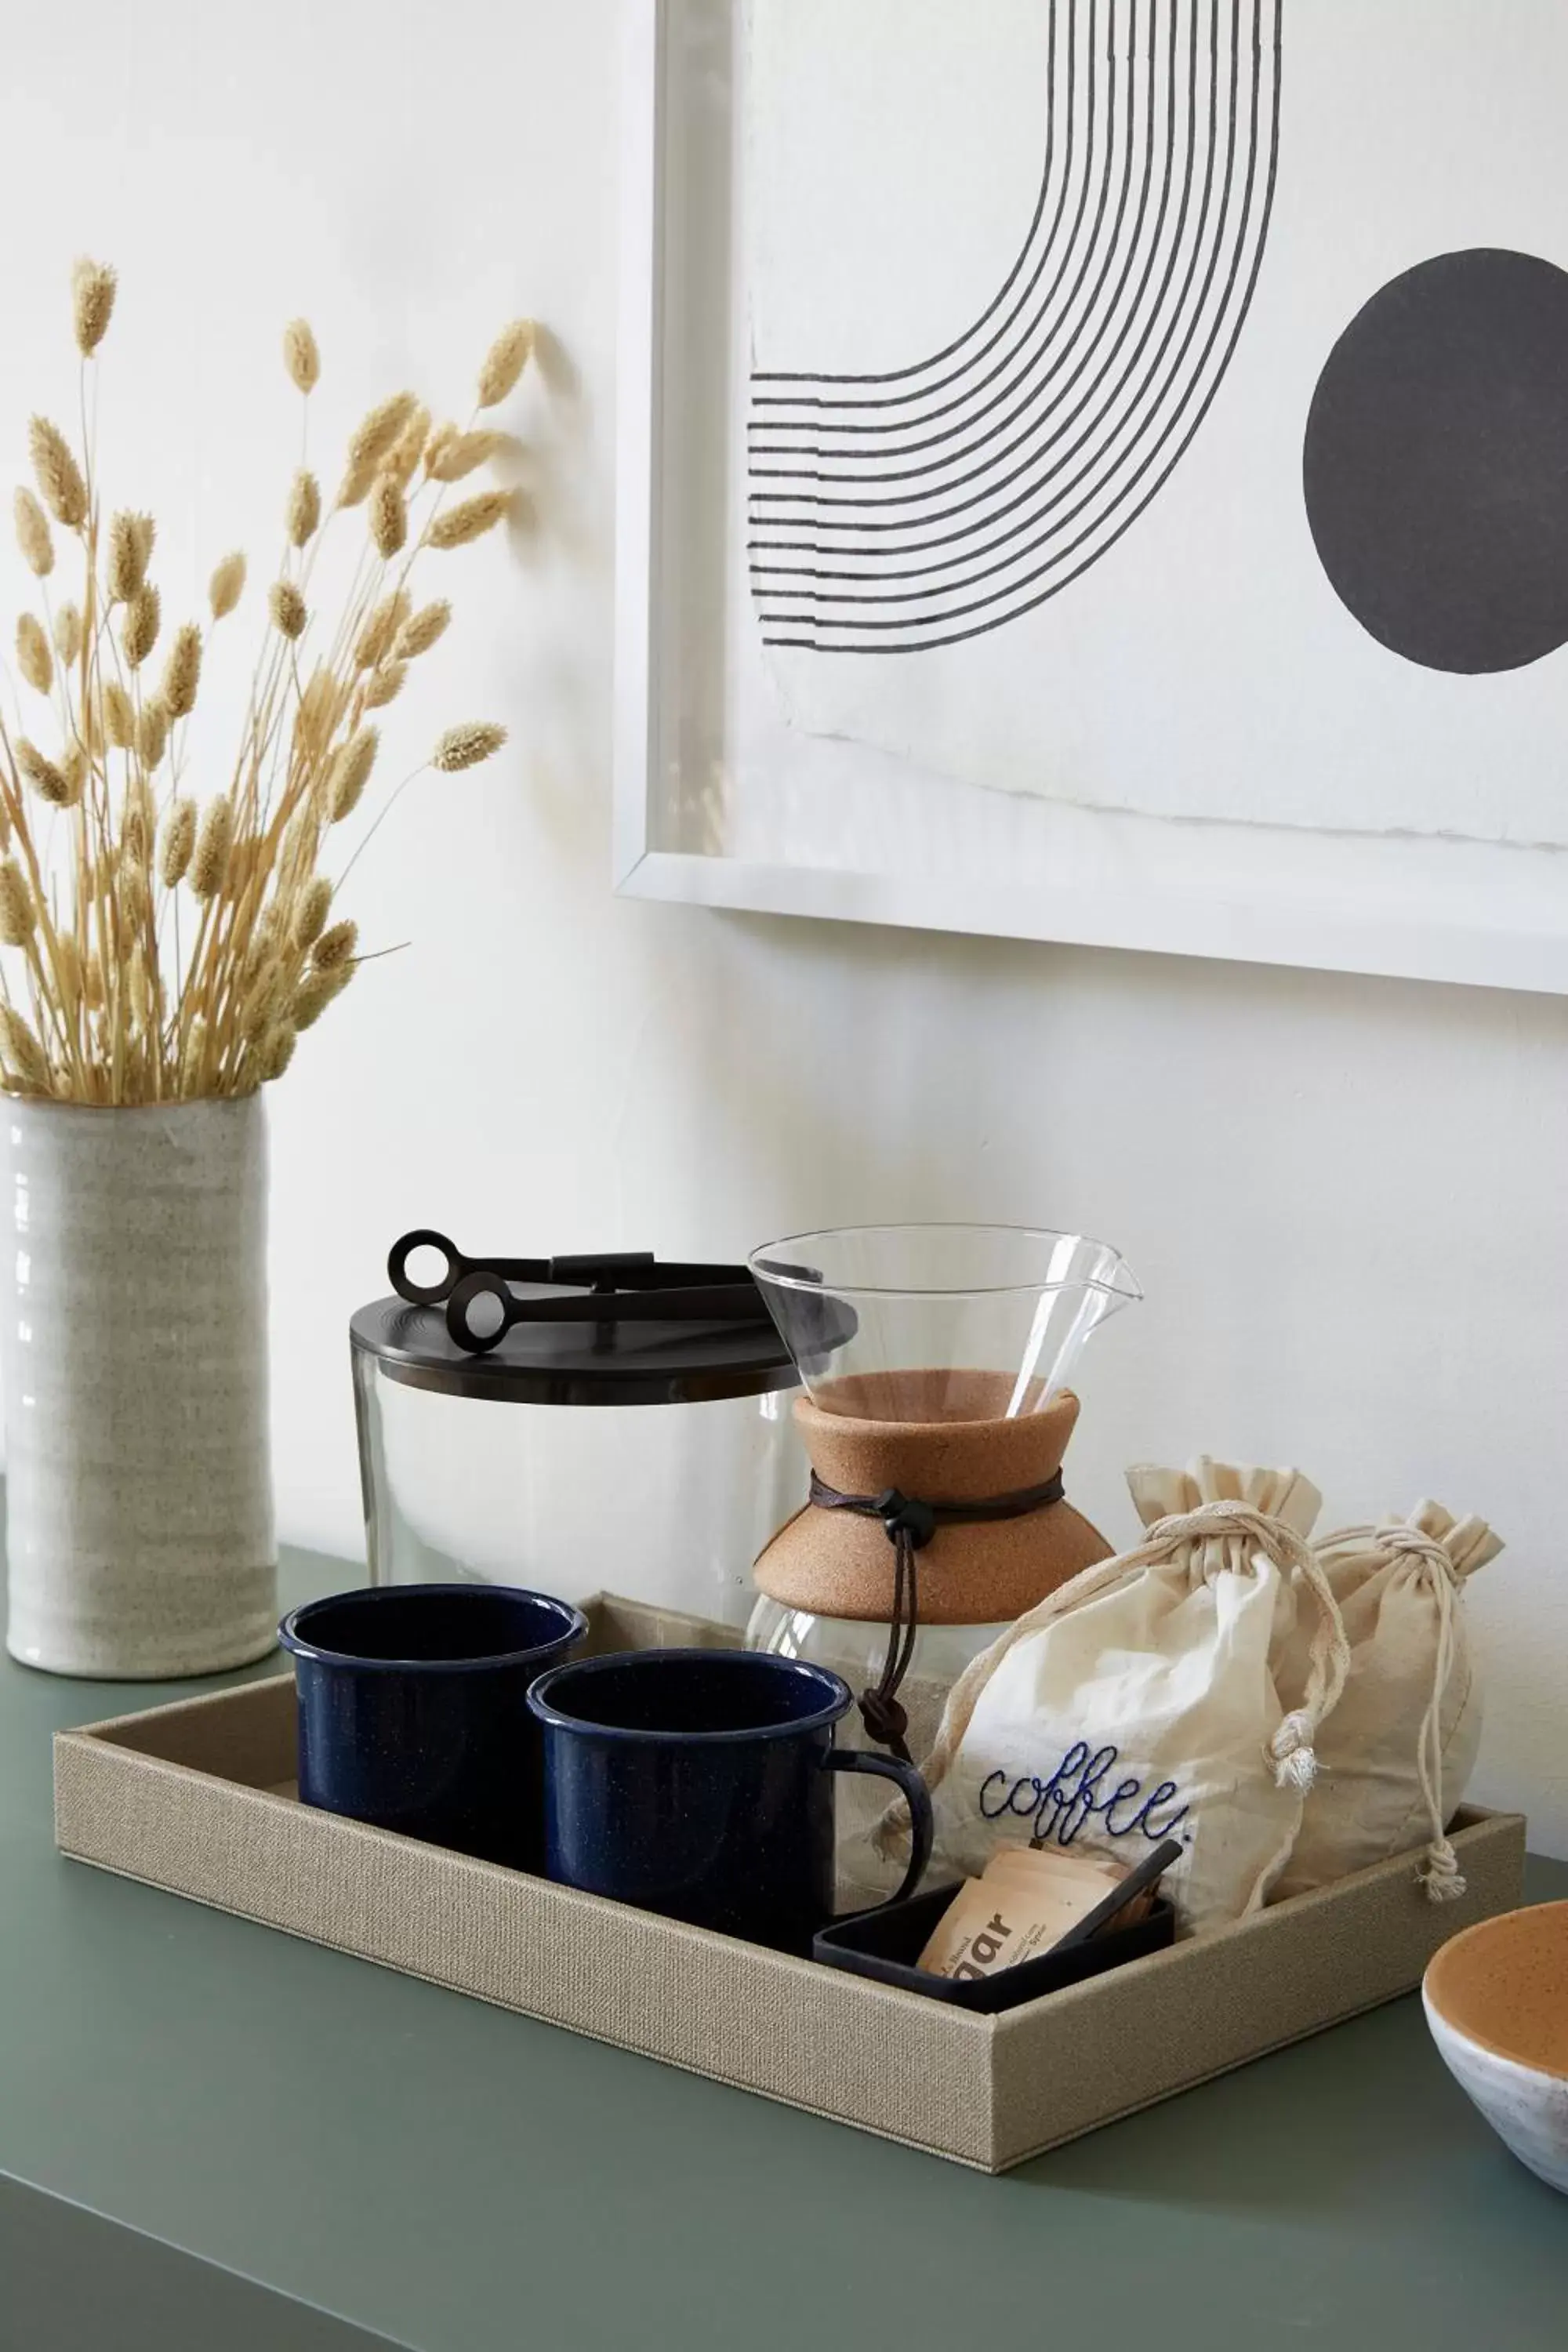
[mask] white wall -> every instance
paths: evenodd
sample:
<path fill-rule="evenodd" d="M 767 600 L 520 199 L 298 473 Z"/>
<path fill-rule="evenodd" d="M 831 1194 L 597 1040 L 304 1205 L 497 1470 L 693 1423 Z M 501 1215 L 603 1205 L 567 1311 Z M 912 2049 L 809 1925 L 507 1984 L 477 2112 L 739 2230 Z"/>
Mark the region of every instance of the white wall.
<path fill-rule="evenodd" d="M 752 920 L 619 902 L 609 894 L 607 779 L 616 124 L 614 0 L 447 0 L 437 12 L 381 0 L 283 0 L 243 14 L 208 0 L 83 1 L 68 13 L 11 12 L 0 110 L 0 187 L 8 225 L 0 361 L 0 446 L 18 453 L 27 410 L 73 396 L 59 286 L 78 248 L 119 260 L 124 285 L 103 383 L 104 447 L 126 497 L 155 502 L 165 524 L 160 577 L 176 606 L 232 541 L 267 547 L 295 425 L 276 356 L 278 323 L 308 311 L 327 353 L 321 418 L 339 436 L 370 399 L 403 378 L 457 398 L 495 322 L 525 309 L 551 321 L 582 373 L 582 401 L 541 421 L 570 492 L 527 567 L 488 546 L 452 574 L 460 608 L 439 695 L 411 709 L 409 743 L 450 716 L 502 717 L 516 748 L 489 769 L 409 793 L 354 879 L 369 940 L 415 944 L 362 976 L 274 1094 L 276 1427 L 281 1527 L 288 1537 L 348 1551 L 359 1538 L 345 1321 L 381 1287 L 384 1247 L 406 1223 L 433 1222 L 476 1244 L 729 1252 L 792 1227 L 860 1218 L 968 1216 L 1086 1226 L 1124 1247 L 1150 1296 L 1089 1357 L 1072 1490 L 1118 1536 L 1128 1530 L 1119 1465 L 1207 1450 L 1301 1465 L 1325 1489 L 1333 1523 L 1436 1496 L 1492 1517 L 1510 1544 L 1471 1600 L 1492 1690 L 1479 1794 L 1529 1808 L 1537 1844 L 1568 1853 L 1568 1515 L 1556 1489 L 1568 1424 L 1568 1003 L 1199 963 Z M 219 662 L 204 688 L 209 723 L 239 688 Z"/>

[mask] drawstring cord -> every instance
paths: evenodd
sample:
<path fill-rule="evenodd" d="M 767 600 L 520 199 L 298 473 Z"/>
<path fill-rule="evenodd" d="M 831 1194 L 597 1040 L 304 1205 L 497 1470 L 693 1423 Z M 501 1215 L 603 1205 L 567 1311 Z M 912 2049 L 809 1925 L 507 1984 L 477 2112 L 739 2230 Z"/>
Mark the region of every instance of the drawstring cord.
<path fill-rule="evenodd" d="M 1334 1536 L 1322 1548 L 1325 1551 L 1357 1537 L 1370 1540 L 1386 1553 L 1408 1560 L 1426 1581 L 1436 1612 L 1437 1628 L 1431 1696 L 1423 1718 L 1416 1750 L 1417 1776 L 1431 1832 L 1420 1874 L 1428 1900 L 1438 1903 L 1458 1899 L 1467 1893 L 1467 1883 L 1447 1834 L 1442 1800 L 1443 1748 L 1441 1713 L 1455 1656 L 1454 1592 L 1460 1572 L 1449 1549 L 1414 1523 L 1393 1521 Z"/>
<path fill-rule="evenodd" d="M 1156 1521 L 1139 1548 L 1087 1568 L 1019 1618 L 989 1649 L 972 1661 L 952 1687 L 925 1776 L 933 1791 L 945 1774 L 968 1727 L 982 1691 L 1010 1648 L 1042 1625 L 1138 1569 L 1168 1561 L 1191 1544 L 1213 1537 L 1240 1538 L 1284 1573 L 1299 1569 L 1320 1610 L 1320 1622 L 1311 1645 L 1307 1687 L 1300 1706 L 1283 1717 L 1266 1750 L 1278 1785 L 1306 1790 L 1316 1778 L 1315 1739 L 1318 1727 L 1338 1701 L 1350 1668 L 1350 1651 L 1338 1602 L 1310 1546 L 1289 1524 L 1238 1500 L 1222 1499 Z"/>
<path fill-rule="evenodd" d="M 878 1681 L 860 1695 L 860 1711 L 868 1735 L 906 1763 L 913 1762 L 907 1743 L 908 1716 L 897 1695 L 912 1661 L 920 1626 L 917 1555 L 931 1543 L 940 1527 L 999 1521 L 1024 1517 L 1048 1507 L 1063 1498 L 1063 1481 L 1059 1471 L 1040 1485 L 1006 1495 L 967 1502 L 931 1503 L 890 1487 L 873 1496 L 850 1495 L 833 1488 L 813 1473 L 809 1499 L 812 1507 L 879 1519 L 894 1550 L 894 1589 L 888 1644 Z"/>

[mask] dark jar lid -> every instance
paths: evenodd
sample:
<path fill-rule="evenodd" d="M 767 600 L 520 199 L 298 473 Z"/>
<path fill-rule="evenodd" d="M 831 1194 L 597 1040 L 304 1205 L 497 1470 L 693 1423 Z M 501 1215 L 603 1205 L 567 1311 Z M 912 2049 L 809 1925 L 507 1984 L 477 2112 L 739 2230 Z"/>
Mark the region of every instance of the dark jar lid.
<path fill-rule="evenodd" d="M 452 1395 L 555 1406 L 620 1406 L 694 1402 L 758 1396 L 790 1390 L 799 1383 L 795 1366 L 759 1297 L 756 1320 L 616 1319 L 609 1298 L 604 1321 L 516 1322 L 486 1353 L 472 1353 L 451 1339 L 443 1308 L 387 1297 L 360 1309 L 351 1320 L 351 1341 L 356 1355 L 372 1357 L 384 1375 L 404 1384 Z M 523 1296 L 539 1296 L 547 1286 L 519 1285 Z"/>

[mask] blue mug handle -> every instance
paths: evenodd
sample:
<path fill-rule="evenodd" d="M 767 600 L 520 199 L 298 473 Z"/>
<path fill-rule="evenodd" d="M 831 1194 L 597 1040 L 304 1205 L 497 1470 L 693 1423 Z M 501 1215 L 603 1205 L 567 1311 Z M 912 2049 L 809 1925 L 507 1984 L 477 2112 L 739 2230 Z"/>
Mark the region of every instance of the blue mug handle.
<path fill-rule="evenodd" d="M 822 1759 L 828 1769 L 873 1775 L 893 1781 L 900 1789 L 910 1810 L 912 1834 L 910 1861 L 903 1880 L 890 1902 L 900 1902 L 914 1892 L 930 1861 L 933 1841 L 933 1819 L 929 1793 L 919 1769 L 892 1756 L 834 1748 Z"/>

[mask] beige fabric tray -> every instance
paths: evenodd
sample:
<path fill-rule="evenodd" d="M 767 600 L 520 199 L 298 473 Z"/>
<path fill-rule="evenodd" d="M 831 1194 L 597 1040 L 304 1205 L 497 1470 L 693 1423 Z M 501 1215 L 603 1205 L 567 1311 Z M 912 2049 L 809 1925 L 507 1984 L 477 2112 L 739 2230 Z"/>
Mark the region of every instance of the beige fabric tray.
<path fill-rule="evenodd" d="M 293 1678 L 281 1676 L 56 1736 L 56 1838 L 64 1853 L 358 1956 L 993 2173 L 1414 1988 L 1436 1948 L 1457 1930 L 1520 1902 L 1524 1838 L 1521 1816 L 1466 1811 L 1453 1834 L 1468 1895 L 1435 1906 L 1416 1885 L 1414 1857 L 1379 1865 L 1221 1931 L 989 2019 L 305 1808 L 295 1800 Z M 733 1646 L 734 1630 L 604 1597 L 588 1604 L 593 1650 L 680 1643 Z"/>

